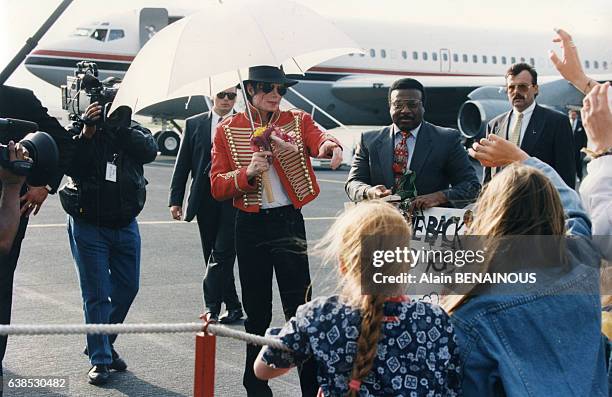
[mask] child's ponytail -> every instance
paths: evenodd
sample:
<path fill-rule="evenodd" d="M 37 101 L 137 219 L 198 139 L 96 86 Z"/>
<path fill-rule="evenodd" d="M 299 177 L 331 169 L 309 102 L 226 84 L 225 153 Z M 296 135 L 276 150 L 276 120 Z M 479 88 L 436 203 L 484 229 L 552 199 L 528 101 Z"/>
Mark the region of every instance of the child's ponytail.
<path fill-rule="evenodd" d="M 359 389 L 362 381 L 368 374 L 371 370 L 377 354 L 377 346 L 382 332 L 382 323 L 384 315 L 384 307 L 385 297 L 380 295 L 364 296 L 361 310 L 362 316 L 360 335 L 357 342 L 357 352 L 355 356 L 354 361 L 347 397 L 355 397 L 359 395 Z"/>

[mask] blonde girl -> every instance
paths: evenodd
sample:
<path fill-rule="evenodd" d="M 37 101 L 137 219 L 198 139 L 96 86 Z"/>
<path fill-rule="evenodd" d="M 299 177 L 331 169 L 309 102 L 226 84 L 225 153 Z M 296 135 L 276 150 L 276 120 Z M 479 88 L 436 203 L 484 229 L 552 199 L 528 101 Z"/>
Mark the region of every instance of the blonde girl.
<path fill-rule="evenodd" d="M 440 307 L 419 301 L 412 301 L 405 295 L 406 285 L 383 285 L 373 294 L 363 295 L 362 290 L 372 292 L 369 278 L 374 251 L 393 251 L 408 244 L 411 234 L 409 225 L 393 206 L 379 201 L 361 203 L 345 211 L 334 224 L 318 246 L 323 253 L 324 263 L 338 263 L 340 295 L 320 297 L 300 307 L 295 316 L 281 329 L 272 329 L 267 333 L 276 335 L 292 351 L 284 352 L 268 348 L 263 348 L 254 366 L 256 376 L 266 380 L 283 374 L 313 356 L 317 364 L 320 396 L 454 396 L 459 394 L 458 357 L 453 328 L 447 315 Z M 410 270 L 410 263 L 393 261 L 375 269 L 384 276 L 397 275 Z"/>

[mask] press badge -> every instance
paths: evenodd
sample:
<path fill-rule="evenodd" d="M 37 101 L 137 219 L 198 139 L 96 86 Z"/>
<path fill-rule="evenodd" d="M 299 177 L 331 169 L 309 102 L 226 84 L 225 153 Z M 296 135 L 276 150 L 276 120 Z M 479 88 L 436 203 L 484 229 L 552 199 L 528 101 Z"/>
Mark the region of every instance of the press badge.
<path fill-rule="evenodd" d="M 114 164 L 109 162 L 108 164 L 107 162 L 106 173 L 106 180 L 112 182 L 116 182 L 117 180 L 117 166 Z"/>
<path fill-rule="evenodd" d="M 104 178 L 108 181 L 112 182 L 116 182 L 117 180 L 117 167 L 115 163 L 116 159 L 117 161 L 118 154 L 114 154 L 113 156 L 113 160 L 111 162 L 107 162 L 106 173 L 106 177 Z"/>

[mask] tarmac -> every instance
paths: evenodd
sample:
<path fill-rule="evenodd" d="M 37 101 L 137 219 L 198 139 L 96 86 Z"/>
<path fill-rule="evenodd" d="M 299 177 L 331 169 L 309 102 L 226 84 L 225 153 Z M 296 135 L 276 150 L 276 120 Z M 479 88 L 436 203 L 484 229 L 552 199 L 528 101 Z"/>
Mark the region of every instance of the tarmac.
<path fill-rule="evenodd" d="M 155 396 L 172 397 L 193 396 L 195 344 L 195 334 L 146 334 L 142 335 L 120 335 L 115 347 L 128 364 L 128 371 L 121 373 L 113 372 L 108 384 L 98 387 L 87 384 L 87 375 L 90 365 L 83 351 L 86 336 L 10 336 L 4 364 L 4 396 Z M 167 202 L 174 158 L 161 156 L 154 162 L 145 166 L 145 175 L 149 182 L 146 206 L 138 218 L 142 240 L 142 253 L 140 290 L 125 323 L 173 323 L 196 322 L 203 309 L 202 293 L 203 257 L 196 221 L 190 223 L 171 220 Z M 12 324 L 78 324 L 84 322 L 81 297 L 75 265 L 70 252 L 66 228 L 66 215 L 62 209 L 57 195 L 49 196 L 38 215 L 31 218 L 15 277 Z M 347 169 L 337 171 L 316 170 L 321 190 L 320 197 L 303 209 L 310 249 L 325 232 L 348 199 L 344 191 Z M 246 348 L 244 342 L 217 337 L 215 396 L 247 396 L 241 383 Z M 335 290 L 335 269 L 322 267 L 318 259 L 311 255 L 310 262 L 314 296 L 334 294 Z M 8 381 L 26 377 L 66 378 L 67 388 L 6 388 Z M 275 396 L 299 396 L 300 392 L 297 374 L 293 371 L 287 375 L 272 380 L 270 384 Z M 272 326 L 283 326 L 284 320 L 275 282 Z M 233 328 L 244 331 L 242 324 L 235 324 Z M 239 290 L 238 270 L 235 266 L 236 282 Z"/>

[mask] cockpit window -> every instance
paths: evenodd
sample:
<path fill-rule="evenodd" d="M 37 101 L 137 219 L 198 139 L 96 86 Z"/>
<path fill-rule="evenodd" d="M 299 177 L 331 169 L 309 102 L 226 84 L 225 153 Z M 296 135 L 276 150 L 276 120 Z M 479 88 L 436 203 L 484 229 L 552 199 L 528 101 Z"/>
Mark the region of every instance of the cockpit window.
<path fill-rule="evenodd" d="M 122 38 L 126 35 L 124 35 L 124 30 L 115 29 L 111 29 L 113 30 L 110 30 L 109 37 L 108 41 L 117 40 Z"/>
<path fill-rule="evenodd" d="M 88 37 L 92 33 L 92 29 L 88 28 L 78 28 L 73 32 L 73 36 Z"/>
<path fill-rule="evenodd" d="M 108 30 L 106 29 L 95 29 L 91 35 L 91 36 L 93 39 L 101 41 L 105 41 L 107 34 Z"/>

